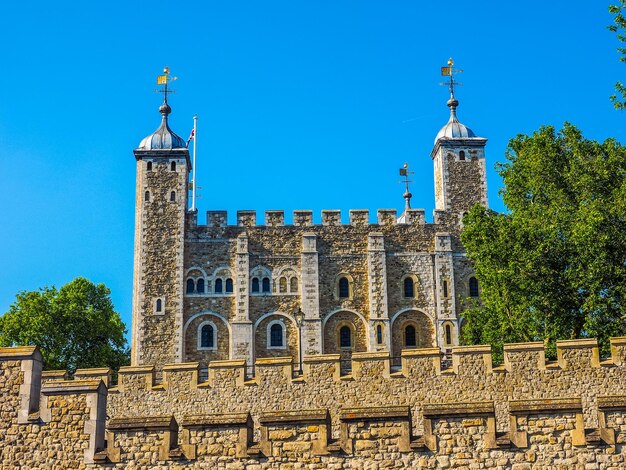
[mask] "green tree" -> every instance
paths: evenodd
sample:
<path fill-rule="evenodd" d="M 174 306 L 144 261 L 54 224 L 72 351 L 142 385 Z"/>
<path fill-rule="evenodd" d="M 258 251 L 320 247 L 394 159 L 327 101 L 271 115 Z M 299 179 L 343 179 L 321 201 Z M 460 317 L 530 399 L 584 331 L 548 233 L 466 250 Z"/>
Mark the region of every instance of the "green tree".
<path fill-rule="evenodd" d="M 626 311 L 626 149 L 611 138 L 602 143 L 584 139 L 579 130 L 567 123 L 558 134 L 553 127 L 543 127 L 531 136 L 521 135 L 510 141 L 506 154 L 507 162 L 496 165 L 506 187 L 500 193 L 509 212 L 500 214 L 478 206 L 474 207 L 464 220 L 464 229 L 461 237 L 481 285 L 481 306 L 471 306 L 464 314 L 463 343 L 493 343 L 497 350 L 506 342 L 547 340 L 553 347 L 555 340 L 597 336 L 605 354 L 608 350 L 608 337 L 626 334 L 624 315 Z"/>
<path fill-rule="evenodd" d="M 609 6 L 609 11 L 613 16 L 613 24 L 608 26 L 608 29 L 616 34 L 618 41 L 622 44 L 626 42 L 626 19 L 624 16 L 624 12 L 626 9 L 626 0 L 619 0 L 619 4 Z M 616 109 L 622 110 L 626 108 L 626 87 L 619 81 L 614 85 L 617 93 L 611 96 L 610 98 Z M 618 47 L 617 49 L 620 55 L 620 62 L 626 62 L 626 47 Z M 617 94 L 619 94 L 621 98 L 618 98 Z"/>
<path fill-rule="evenodd" d="M 125 337 L 126 329 L 110 298 L 110 290 L 103 284 L 97 285 L 82 277 L 78 277 L 58 290 L 54 287 L 45 287 L 37 291 L 23 292 L 18 293 L 15 301 L 0 319 L 0 345 L 5 347 L 20 345 L 35 345 L 40 346 L 45 369 L 65 369 L 72 372 L 78 368 L 101 367 L 109 367 L 116 369 L 129 362 L 129 352 Z"/>

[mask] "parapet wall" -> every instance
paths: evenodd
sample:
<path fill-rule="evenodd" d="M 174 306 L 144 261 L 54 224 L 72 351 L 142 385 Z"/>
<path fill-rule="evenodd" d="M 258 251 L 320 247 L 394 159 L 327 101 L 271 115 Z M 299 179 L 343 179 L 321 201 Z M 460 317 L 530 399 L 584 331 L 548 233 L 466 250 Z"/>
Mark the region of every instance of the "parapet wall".
<path fill-rule="evenodd" d="M 265 226 L 270 227 L 285 226 L 284 210 L 267 210 L 264 214 L 264 222 L 258 223 L 257 218 L 257 212 L 253 210 L 239 210 L 236 215 L 236 226 L 245 227 Z M 206 225 L 199 225 L 210 227 L 228 227 L 228 211 L 206 211 Z M 369 210 L 361 209 L 354 209 L 349 211 L 349 226 L 364 226 L 371 225 L 369 219 Z M 376 225 L 394 225 L 398 223 L 398 214 L 396 209 L 377 209 Z M 321 226 L 337 226 L 342 225 L 341 210 L 321 210 Z M 313 210 L 294 210 L 292 226 L 313 226 Z M 425 225 L 425 209 L 408 209 L 402 223 L 409 225 Z M 197 212 L 191 212 L 189 215 L 192 226 L 198 226 Z M 444 212 L 436 210 L 434 214 L 436 223 L 443 217 Z"/>
<path fill-rule="evenodd" d="M 503 366 L 493 367 L 489 346 L 455 347 L 450 369 L 442 369 L 439 349 L 404 350 L 401 364 L 393 368 L 388 353 L 353 353 L 351 374 L 341 376 L 339 355 L 305 356 L 302 376 L 295 375 L 291 358 L 258 359 L 252 373 L 243 361 L 222 361 L 209 363 L 208 380 L 202 381 L 198 363 L 166 365 L 161 383 L 156 383 L 152 366 L 121 368 L 118 385 L 107 391 L 108 369 L 81 370 L 74 380 L 64 380 L 61 372 L 41 374 L 40 353 L 34 348 L 0 349 L 2 404 L 0 444 L 3 460 L 37 468 L 44 462 L 64 468 L 75 462 L 94 468 L 137 466 L 154 467 L 204 467 L 231 464 L 278 468 L 284 463 L 305 462 L 308 468 L 368 467 L 386 459 L 404 467 L 528 468 L 535 466 L 578 468 L 625 468 L 626 431 L 626 338 L 612 339 L 612 358 L 600 361 L 596 340 L 565 341 L 557 343 L 558 361 L 546 362 L 542 343 L 507 344 Z"/>

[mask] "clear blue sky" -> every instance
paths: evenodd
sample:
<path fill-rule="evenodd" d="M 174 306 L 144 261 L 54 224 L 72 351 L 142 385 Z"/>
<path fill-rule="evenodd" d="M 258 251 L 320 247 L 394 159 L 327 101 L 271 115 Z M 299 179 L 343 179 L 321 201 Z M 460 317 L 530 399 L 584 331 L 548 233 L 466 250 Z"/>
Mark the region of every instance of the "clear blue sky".
<path fill-rule="evenodd" d="M 65 283 L 80 275 L 109 286 L 117 309 L 130 327 L 131 312 L 135 174 L 134 147 L 158 126 L 160 97 L 153 92 L 155 77 L 167 63 L 178 78 L 172 100 L 171 127 L 186 139 L 198 113 L 198 180 L 203 189 L 198 203 L 201 221 L 206 210 L 227 209 L 232 223 L 237 209 L 256 209 L 260 223 L 265 209 L 284 209 L 289 222 L 292 209 L 313 209 L 316 221 L 322 209 L 342 209 L 345 221 L 350 208 L 378 209 L 404 206 L 397 168 L 407 161 L 415 171 L 413 207 L 424 207 L 430 221 L 434 204 L 432 163 L 429 156 L 437 130 L 448 120 L 447 91 L 441 86 L 440 68 L 451 55 L 464 71 L 459 79 L 464 85 L 458 92 L 460 120 L 489 141 L 487 147 L 489 197 L 492 208 L 504 209 L 497 196 L 501 182 L 493 171 L 494 162 L 503 160 L 507 141 L 519 133 L 531 133 L 544 123 L 560 127 L 566 119 L 581 128 L 586 137 L 601 140 L 611 136 L 623 141 L 625 115 L 614 110 L 608 99 L 615 81 L 624 78 L 625 65 L 618 63 L 617 40 L 605 27 L 612 21 L 604 1 L 561 0 L 420 2 L 416 1 L 295 1 L 77 2 L 4 2 L 0 19 L 0 38 L 3 48 L 0 76 L 0 141 L 2 202 L 0 240 L 0 313 L 7 310 L 18 291 Z"/>

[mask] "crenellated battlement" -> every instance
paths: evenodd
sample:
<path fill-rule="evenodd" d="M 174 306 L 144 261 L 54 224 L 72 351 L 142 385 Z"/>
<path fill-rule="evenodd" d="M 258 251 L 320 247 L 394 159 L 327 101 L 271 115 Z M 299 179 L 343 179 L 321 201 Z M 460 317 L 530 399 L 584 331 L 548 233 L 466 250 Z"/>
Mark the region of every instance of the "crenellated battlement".
<path fill-rule="evenodd" d="M 424 209 L 408 209 L 401 223 L 398 219 L 399 215 L 396 209 L 378 209 L 376 215 L 376 223 L 370 223 L 370 211 L 366 209 L 351 209 L 349 213 L 349 221 L 347 225 L 342 222 L 342 214 L 340 210 L 321 210 L 321 224 L 313 224 L 313 210 L 293 210 L 292 224 L 285 224 L 285 212 L 281 210 L 266 210 L 262 222 L 257 216 L 257 212 L 253 210 L 239 210 L 236 214 L 236 223 L 229 225 L 228 220 L 228 211 L 206 211 L 206 223 L 199 226 L 197 212 L 189 212 L 187 216 L 192 227 L 205 227 L 216 228 L 232 226 L 247 227 L 276 227 L 287 226 L 304 227 L 316 225 L 327 226 L 359 226 L 422 225 L 426 224 Z M 445 222 L 445 211 L 435 211 L 435 224 Z"/>
<path fill-rule="evenodd" d="M 490 347 L 470 346 L 453 348 L 451 368 L 443 368 L 439 348 L 404 350 L 399 368 L 387 352 L 353 353 L 350 373 L 342 373 L 340 354 L 304 356 L 302 376 L 290 357 L 258 358 L 253 367 L 240 360 L 214 361 L 208 364 L 208 379 L 201 373 L 202 365 L 196 362 L 164 365 L 162 379 L 157 382 L 154 366 L 121 367 L 117 385 L 107 390 L 111 378 L 109 369 L 81 369 L 69 381 L 64 371 L 41 371 L 41 353 L 34 347 L 0 349 L 0 387 L 4 401 L 0 416 L 2 428 L 9 431 L 0 436 L 5 463 L 17 462 L 34 467 L 59 459 L 84 462 L 98 469 L 114 464 L 171 465 L 191 466 L 220 461 L 256 463 L 260 460 L 309 462 L 320 468 L 353 460 L 358 466 L 377 459 L 402 459 L 405 466 L 456 460 L 471 463 L 476 453 L 495 452 L 504 466 L 527 459 L 549 466 L 555 463 L 553 451 L 568 448 L 571 459 L 559 460 L 567 466 L 590 454 L 601 461 L 604 455 L 617 465 L 623 465 L 626 436 L 626 363 L 626 337 L 611 339 L 611 357 L 600 362 L 596 340 L 561 341 L 557 343 L 557 362 L 546 362 L 543 343 L 506 344 L 503 366 L 493 367 Z M 63 452 L 51 457 L 47 449 L 63 440 Z M 23 448 L 41 448 L 24 456 Z M 540 442 L 552 442 L 550 452 Z"/>

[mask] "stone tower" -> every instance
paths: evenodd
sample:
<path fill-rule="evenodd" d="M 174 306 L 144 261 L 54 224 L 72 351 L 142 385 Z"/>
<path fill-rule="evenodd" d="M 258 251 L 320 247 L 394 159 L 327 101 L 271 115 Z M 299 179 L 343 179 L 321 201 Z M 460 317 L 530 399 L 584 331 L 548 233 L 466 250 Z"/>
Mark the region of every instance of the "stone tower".
<path fill-rule="evenodd" d="M 456 110 L 459 103 L 452 92 L 447 104 L 450 109 L 450 117 L 448 123 L 442 127 L 436 137 L 431 155 L 434 162 L 435 190 L 435 204 L 436 210 L 449 212 L 460 217 L 474 205 L 478 203 L 487 207 L 486 167 L 484 150 L 487 139 L 475 136 L 472 130 L 457 120 Z"/>
<path fill-rule="evenodd" d="M 434 261 L 438 326 L 437 331 L 439 344 L 447 344 L 446 335 L 457 337 L 452 343 L 457 343 L 459 332 L 458 301 L 463 292 L 469 290 L 467 283 L 468 276 L 473 277 L 473 270 L 465 255 L 459 239 L 463 216 L 477 203 L 487 207 L 487 193 L 485 151 L 487 139 L 476 136 L 470 128 L 459 122 L 456 112 L 459 103 L 454 94 L 453 63 L 450 59 L 448 70 L 450 74 L 450 97 L 446 105 L 450 108 L 449 121 L 441 128 L 436 137 L 431 155 L 434 165 L 435 193 L 435 216 L 447 230 L 436 233 Z"/>
<path fill-rule="evenodd" d="M 137 165 L 136 184 L 136 214 L 135 233 L 132 342 L 131 365 L 154 364 L 164 364 L 182 361 L 183 287 L 182 282 L 184 272 L 184 226 L 188 192 L 187 187 L 191 163 L 185 141 L 169 128 L 168 119 L 171 109 L 167 102 L 167 91 L 164 101 L 159 110 L 162 116 L 161 125 L 155 132 L 143 139 L 134 153 Z"/>

